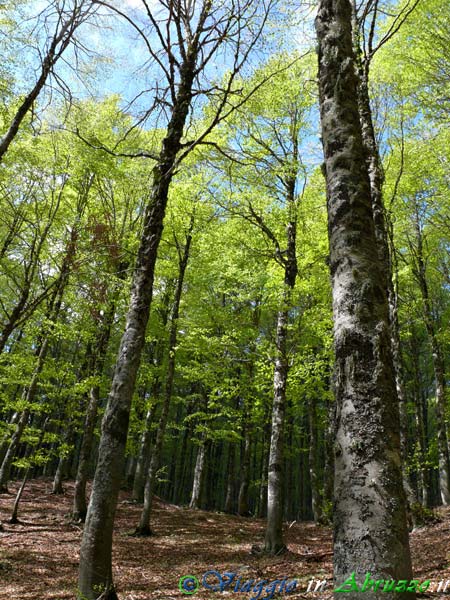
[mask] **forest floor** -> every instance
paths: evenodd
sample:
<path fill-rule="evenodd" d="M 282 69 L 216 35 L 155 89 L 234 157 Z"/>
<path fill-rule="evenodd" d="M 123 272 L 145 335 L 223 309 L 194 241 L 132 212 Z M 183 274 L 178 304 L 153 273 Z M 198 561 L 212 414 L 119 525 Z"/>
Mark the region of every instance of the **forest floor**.
<path fill-rule="evenodd" d="M 246 600 L 256 596 L 256 592 L 215 592 L 202 588 L 202 575 L 209 570 L 237 573 L 242 583 L 247 580 L 298 580 L 296 592 L 281 595 L 285 599 L 304 598 L 326 600 L 332 597 L 332 570 L 331 529 L 308 522 L 296 522 L 286 527 L 286 539 L 290 552 L 274 558 L 263 557 L 252 554 L 252 546 L 263 542 L 265 522 L 260 519 L 245 518 L 218 513 L 191 510 L 155 500 L 153 525 L 157 534 L 149 538 L 129 537 L 138 520 L 140 507 L 129 503 L 129 493 L 121 492 L 116 522 L 113 557 L 115 583 L 121 600 L 171 600 L 191 597 L 181 593 L 178 586 L 181 577 L 194 574 L 200 582 L 200 588 L 192 597 L 200 600 L 221 597 Z M 66 481 L 64 496 L 51 496 L 51 480 L 37 480 L 29 483 L 24 493 L 19 512 L 20 524 L 13 525 L 8 522 L 18 483 L 10 484 L 10 494 L 0 495 L 0 519 L 3 523 L 3 530 L 0 534 L 0 600 L 65 600 L 74 598 L 82 527 L 70 523 L 67 516 L 71 508 L 73 484 Z M 437 510 L 440 521 L 414 531 L 411 538 L 415 579 L 422 581 L 429 579 L 433 582 L 450 579 L 450 508 Z M 329 581 L 325 590 L 317 593 L 305 593 L 311 578 Z M 263 589 L 259 600 L 271 595 Z M 214 576 L 207 579 L 212 585 Z M 440 597 L 436 592 L 429 597 Z"/>

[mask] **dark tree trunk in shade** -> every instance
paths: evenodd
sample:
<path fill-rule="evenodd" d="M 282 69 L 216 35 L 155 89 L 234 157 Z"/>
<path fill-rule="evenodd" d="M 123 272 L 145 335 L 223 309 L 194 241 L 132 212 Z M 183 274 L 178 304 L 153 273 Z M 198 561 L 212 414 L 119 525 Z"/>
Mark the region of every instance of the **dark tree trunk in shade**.
<path fill-rule="evenodd" d="M 424 255 L 422 230 L 421 228 L 417 205 L 415 205 L 414 226 L 415 232 L 415 248 L 413 252 L 415 259 L 415 263 L 413 271 L 421 292 L 424 320 L 432 353 L 432 360 L 435 380 L 436 400 L 436 420 L 439 466 L 439 486 L 441 501 L 444 505 L 450 504 L 450 461 L 446 420 L 447 403 L 446 398 L 446 381 L 445 368 L 442 349 L 436 333 L 436 326 L 433 311 L 432 301 L 430 297 L 426 269 L 426 263 Z"/>
<path fill-rule="evenodd" d="M 260 483 L 259 492 L 259 496 L 257 516 L 260 518 L 266 517 L 267 505 L 267 490 L 268 468 L 269 453 L 270 433 L 270 426 L 268 422 L 266 422 L 263 433 L 261 455 Z"/>
<path fill-rule="evenodd" d="M 75 482 L 72 516 L 73 520 L 84 522 L 87 514 L 86 488 L 93 445 L 95 427 L 97 419 L 97 412 L 100 400 L 100 388 L 97 382 L 90 389 L 84 424 L 83 433 L 79 454 L 79 458 Z M 92 374 L 99 378 L 102 375 L 115 312 L 115 301 L 113 297 L 106 312 L 101 320 L 96 345 L 93 347 L 90 368 Z"/>
<path fill-rule="evenodd" d="M 151 406 L 147 409 L 144 427 L 141 437 L 139 448 L 139 452 L 134 477 L 132 493 L 132 498 L 134 502 L 141 503 L 144 501 L 145 477 L 148 466 L 148 462 L 150 454 L 151 440 L 151 430 L 150 428 L 155 416 L 157 406 L 155 397 L 154 395 Z"/>
<path fill-rule="evenodd" d="M 31 411 L 30 407 L 34 401 L 38 388 L 40 375 L 44 366 L 49 348 L 50 337 L 56 325 L 61 309 L 64 293 L 68 283 L 77 248 L 78 234 L 78 226 L 85 204 L 81 202 L 79 206 L 80 211 L 74 224 L 73 224 L 59 274 L 50 300 L 46 316 L 49 323 L 35 353 L 37 358 L 33 373 L 29 384 L 23 389 L 22 398 L 26 407 L 17 422 L 16 427 L 0 468 L 0 491 L 6 491 L 10 472 L 11 464 L 25 428 L 28 422 Z"/>
<path fill-rule="evenodd" d="M 308 404 L 309 439 L 309 466 L 311 487 L 312 505 L 313 516 L 316 523 L 321 523 L 323 514 L 322 509 L 322 503 L 320 479 L 318 469 L 318 457 L 319 449 L 317 425 L 317 420 L 316 399 L 313 394 L 309 399 Z"/>
<path fill-rule="evenodd" d="M 240 483 L 238 499 L 238 515 L 243 516 L 249 516 L 249 497 L 248 499 L 249 491 L 250 468 L 251 446 L 250 430 L 247 422 L 244 423 L 243 439 L 241 457 L 241 464 Z M 243 416 L 246 421 L 248 416 Z"/>
<path fill-rule="evenodd" d="M 175 476 L 173 502 L 176 504 L 180 504 L 184 493 L 184 487 L 185 475 L 187 467 L 186 466 L 188 462 L 187 455 L 187 444 L 189 436 L 189 428 L 186 426 L 183 431 L 181 444 L 178 455 Z"/>
<path fill-rule="evenodd" d="M 227 463 L 227 468 L 226 491 L 224 508 L 224 512 L 230 514 L 233 512 L 234 506 L 234 491 L 235 469 L 235 444 L 230 441 Z"/>
<path fill-rule="evenodd" d="M 139 450 L 132 491 L 132 498 L 135 503 L 144 503 L 144 492 L 146 480 L 146 476 L 149 468 L 151 445 L 154 434 L 151 427 L 156 418 L 156 413 L 159 408 L 160 404 L 161 389 L 162 385 L 159 376 L 157 375 L 151 387 L 151 394 L 152 402 L 147 411 L 140 442 Z M 162 365 L 164 358 L 164 347 L 163 340 L 159 340 L 156 344 L 156 349 L 149 352 L 148 360 L 158 367 Z M 171 296 L 170 284 L 165 292 L 162 303 L 162 309 L 160 312 L 162 324 L 165 329 L 168 322 Z"/>
<path fill-rule="evenodd" d="M 319 45 L 319 94 L 327 189 L 328 223 L 333 300 L 335 358 L 336 400 L 334 549 L 334 574 L 337 582 L 342 583 L 355 571 L 357 580 L 363 580 L 368 571 L 374 579 L 412 579 L 412 573 L 408 537 L 405 494 L 403 489 L 399 432 L 400 425 L 391 348 L 389 312 L 384 266 L 379 254 L 374 222 L 371 192 L 358 107 L 358 93 L 352 39 L 352 14 L 349 0 L 321 0 L 315 23 Z M 412 598 L 414 593 L 386 593 L 386 598 Z M 376 599 L 381 594 L 369 591 L 366 600 Z M 360 592 L 348 592 L 349 599 L 359 599 Z"/>

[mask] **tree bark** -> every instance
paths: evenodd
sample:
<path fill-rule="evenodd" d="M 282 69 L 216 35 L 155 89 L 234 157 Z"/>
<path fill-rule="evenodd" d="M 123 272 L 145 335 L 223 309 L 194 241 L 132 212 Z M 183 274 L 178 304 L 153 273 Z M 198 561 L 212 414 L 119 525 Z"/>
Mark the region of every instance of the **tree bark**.
<path fill-rule="evenodd" d="M 135 473 L 134 475 L 132 495 L 132 500 L 137 503 L 142 503 L 144 500 L 144 493 L 145 483 L 151 444 L 151 425 L 154 419 L 157 405 L 156 403 L 156 399 L 153 399 L 151 405 L 148 409 L 146 415 L 144 426 L 141 437 Z"/>
<path fill-rule="evenodd" d="M 188 230 L 183 252 L 178 247 L 179 255 L 179 270 L 173 303 L 172 312 L 170 320 L 170 327 L 168 353 L 169 353 L 164 397 L 163 404 L 154 447 L 152 449 L 149 469 L 147 474 L 144 495 L 144 505 L 141 515 L 139 525 L 136 530 L 136 535 L 151 535 L 150 520 L 153 494 L 156 476 L 156 474 L 159 468 L 172 395 L 175 372 L 177 337 L 178 324 L 180 303 L 183 289 L 184 279 L 189 257 L 192 240 L 192 233 L 194 225 L 194 217 L 192 214 Z"/>
<path fill-rule="evenodd" d="M 85 417 L 83 433 L 80 449 L 77 472 L 75 481 L 74 496 L 72 512 L 72 520 L 84 523 L 87 513 L 86 489 L 94 437 L 94 432 L 97 419 L 97 412 L 100 399 L 100 385 L 97 383 L 90 388 L 88 404 Z M 100 324 L 97 341 L 92 354 L 92 360 L 90 368 L 92 374 L 97 377 L 101 377 L 103 371 L 106 354 L 111 334 L 111 330 L 114 319 L 115 309 L 115 299 L 113 298 Z"/>
<path fill-rule="evenodd" d="M 189 508 L 194 509 L 199 509 L 201 500 L 202 487 L 204 476 L 206 457 L 206 442 L 207 441 L 203 440 L 198 447 L 198 449 L 195 467 L 191 498 Z"/>
<path fill-rule="evenodd" d="M 336 582 L 341 584 L 355 572 L 357 580 L 364 579 L 368 571 L 374 579 L 411 579 L 412 575 L 404 494 L 402 480 L 399 432 L 399 416 L 391 349 L 389 313 L 385 276 L 376 237 L 371 190 L 359 114 L 357 81 L 352 43 L 352 12 L 348 0 L 321 0 L 315 23 L 319 45 L 319 94 L 327 189 L 328 222 L 333 299 L 336 393 L 336 437 L 334 539 L 334 571 Z M 410 593 L 385 593 L 386 598 L 412 598 Z M 380 593 L 369 591 L 366 600 L 378 598 Z M 348 598 L 358 600 L 360 592 L 348 592 Z"/>
<path fill-rule="evenodd" d="M 157 163 L 153 169 L 152 195 L 144 217 L 144 225 L 133 278 L 131 295 L 124 333 L 122 337 L 116 362 L 112 384 L 103 421 L 98 460 L 81 546 L 79 576 L 79 597 L 89 600 L 95 600 L 100 589 L 106 600 L 117 600 L 112 577 L 112 534 L 128 431 L 131 402 L 142 351 L 152 298 L 154 274 L 157 252 L 163 229 L 163 223 L 170 185 L 177 156 L 180 149 L 184 127 L 190 106 L 198 49 L 195 44 L 190 46 L 181 70 L 181 80 L 177 93 L 176 100 Z"/>
<path fill-rule="evenodd" d="M 372 117 L 369 89 L 369 73 L 371 56 L 367 55 L 363 58 L 360 37 L 361 33 L 357 23 L 356 14 L 353 14 L 354 23 L 353 32 L 353 38 L 358 76 L 357 86 L 358 94 L 358 107 L 361 125 L 361 131 L 370 186 L 373 216 L 379 257 L 382 265 L 388 299 L 391 336 L 392 355 L 400 417 L 400 442 L 403 466 L 403 483 L 409 507 L 416 503 L 417 499 L 409 482 L 405 468 L 407 457 L 407 429 L 406 396 L 404 385 L 397 306 L 397 291 L 394 286 L 393 275 L 393 255 L 394 251 L 392 236 L 387 235 L 392 226 L 386 213 L 383 202 L 383 195 L 384 173 Z M 353 11 L 357 6 L 353 4 Z"/>
<path fill-rule="evenodd" d="M 288 335 L 289 311 L 291 307 L 292 292 L 294 288 L 297 274 L 296 245 L 295 186 L 297 180 L 290 178 L 288 184 L 287 204 L 289 212 L 287 230 L 287 256 L 284 262 L 284 275 L 282 303 L 277 316 L 276 343 L 276 353 L 274 375 L 274 397 L 272 411 L 272 426 L 269 452 L 267 522 L 265 538 L 265 552 L 270 555 L 281 554 L 286 548 L 283 538 L 282 526 L 284 505 L 283 500 L 283 434 L 286 406 L 286 389 L 288 373 L 287 339 Z"/>
<path fill-rule="evenodd" d="M 317 421 L 316 400 L 312 394 L 308 404 L 309 440 L 309 464 L 311 488 L 312 500 L 312 508 L 314 520 L 317 523 L 321 523 L 323 514 L 322 509 L 322 500 L 320 486 L 320 479 L 318 473 L 318 451 L 317 428 Z"/>
<path fill-rule="evenodd" d="M 436 328 L 428 286 L 425 260 L 423 252 L 423 239 L 416 206 L 416 211 L 414 223 L 416 238 L 416 246 L 414 254 L 416 259 L 416 263 L 413 271 L 420 288 L 422 299 L 424 320 L 432 352 L 432 359 L 435 379 L 436 401 L 436 422 L 439 460 L 439 487 L 442 504 L 446 505 L 450 504 L 450 461 L 446 420 L 446 384 L 445 369 L 442 350 L 436 332 Z"/>
<path fill-rule="evenodd" d="M 247 414 L 243 417 L 245 421 L 244 426 L 244 435 L 241 459 L 241 473 L 238 500 L 238 515 L 243 516 L 249 516 L 249 503 L 248 499 L 249 487 L 249 479 L 250 475 L 249 471 L 250 467 L 250 457 L 251 443 L 249 426 L 247 420 Z"/>
<path fill-rule="evenodd" d="M 226 494 L 225 499 L 224 512 L 230 514 L 233 512 L 234 500 L 234 490 L 235 468 L 235 446 L 233 442 L 229 442 L 229 450 L 227 462 L 227 467 Z"/>

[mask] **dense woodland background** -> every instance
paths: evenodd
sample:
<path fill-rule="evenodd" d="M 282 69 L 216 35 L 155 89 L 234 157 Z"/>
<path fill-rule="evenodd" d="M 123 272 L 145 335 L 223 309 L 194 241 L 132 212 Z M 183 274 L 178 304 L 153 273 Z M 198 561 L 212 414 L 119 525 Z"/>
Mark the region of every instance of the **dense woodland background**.
<path fill-rule="evenodd" d="M 150 491 L 169 503 L 248 516 L 267 516 L 267 480 L 274 395 L 274 371 L 282 360 L 287 378 L 282 465 L 283 519 L 329 523 L 332 517 L 333 453 L 333 332 L 325 186 L 323 178 L 316 76 L 317 64 L 310 6 L 267 2 L 228 26 L 229 46 L 204 67 L 194 93 L 173 174 L 155 272 L 151 310 L 132 404 L 122 482 L 136 502 L 143 502 L 145 481 L 151 478 Z M 130 296 L 130 285 L 158 154 L 179 82 L 174 78 L 175 60 L 181 50 L 172 39 L 159 40 L 148 15 L 155 14 L 159 33 L 164 36 L 165 3 L 106 3 L 77 1 L 5 2 L 0 7 L 0 120 L 3 137 L 0 141 L 0 488 L 6 493 L 11 480 L 53 477 L 53 494 L 67 492 L 65 480 L 76 480 L 72 512 L 75 522 L 86 516 L 85 482 L 94 476 L 101 425 Z M 429 508 L 450 503 L 448 400 L 450 292 L 450 222 L 449 167 L 450 51 L 449 8 L 446 0 L 410 2 L 364 2 L 356 6 L 361 73 L 367 68 L 372 113 L 381 161 L 382 185 L 393 278 L 393 295 L 399 340 L 397 360 L 403 457 L 411 527 L 427 518 Z M 287 335 L 280 345 L 280 319 L 284 319 Z"/>

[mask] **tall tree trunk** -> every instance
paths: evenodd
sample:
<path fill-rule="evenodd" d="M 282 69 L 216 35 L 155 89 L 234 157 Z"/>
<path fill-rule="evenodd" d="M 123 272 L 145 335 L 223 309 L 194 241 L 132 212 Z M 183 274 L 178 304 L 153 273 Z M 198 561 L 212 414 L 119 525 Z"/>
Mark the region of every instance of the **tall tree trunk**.
<path fill-rule="evenodd" d="M 432 359 L 435 379 L 436 401 L 436 422 L 439 460 L 439 487 L 442 504 L 446 505 L 450 504 L 450 462 L 446 421 L 446 383 L 445 370 L 442 349 L 436 334 L 436 328 L 428 286 L 425 260 L 423 252 L 423 239 L 419 219 L 417 205 L 414 217 L 414 223 L 416 238 L 414 274 L 419 285 L 422 298 L 424 320 L 432 352 Z"/>
<path fill-rule="evenodd" d="M 125 328 L 121 341 L 115 366 L 112 384 L 102 425 L 102 434 L 99 447 L 99 456 L 81 545 L 78 587 L 80 599 L 96 600 L 99 588 L 104 595 L 104 600 L 117 600 L 112 577 L 112 534 L 124 459 L 132 397 L 144 343 L 152 296 L 155 264 L 163 227 L 163 223 L 170 185 L 191 101 L 198 49 L 195 44 L 190 47 L 181 67 L 181 78 L 171 116 L 161 148 L 160 154 L 152 173 L 153 178 L 150 201 L 146 208 L 143 229 L 133 277 L 131 295 Z"/>
<path fill-rule="evenodd" d="M 385 276 L 376 238 L 371 190 L 364 149 L 358 105 L 357 82 L 352 44 L 351 7 L 348 0 L 321 0 L 315 23 L 319 45 L 319 92 L 327 190 L 328 223 L 333 300 L 336 383 L 336 438 L 334 539 L 334 572 L 336 581 L 342 583 L 355 572 L 357 579 L 364 579 L 368 571 L 374 579 L 412 579 L 406 513 L 406 503 L 402 482 L 399 430 L 400 424 L 391 349 L 389 313 Z M 412 598 L 410 593 L 387 593 L 386 598 Z M 367 600 L 379 596 L 378 592 L 367 592 Z M 348 598 L 359 598 L 360 592 L 348 592 Z"/>
<path fill-rule="evenodd" d="M 286 548 L 283 538 L 282 526 L 284 505 L 283 500 L 283 434 L 286 406 L 286 389 L 288 373 L 287 339 L 288 335 L 289 310 L 291 306 L 291 299 L 297 275 L 296 244 L 296 226 L 295 179 L 287 179 L 288 186 L 287 203 L 289 212 L 287 230 L 287 254 L 284 264 L 284 275 L 282 303 L 277 316 L 276 345 L 276 353 L 274 375 L 274 395 L 272 411 L 272 425 L 269 456 L 267 522 L 265 538 L 265 553 L 272 555 L 282 553 Z"/>
<path fill-rule="evenodd" d="M 144 504 L 136 534 L 142 536 L 151 535 L 150 520 L 153 494 L 154 490 L 156 475 L 159 468 L 172 395 L 175 371 L 177 336 L 180 303 L 183 289 L 184 279 L 189 257 L 192 240 L 192 233 L 194 225 L 194 216 L 192 214 L 183 251 L 178 246 L 179 258 L 179 270 L 170 321 L 170 327 L 168 351 L 168 362 L 163 403 L 156 438 L 155 444 L 152 450 L 150 464 L 146 479 L 144 498 Z"/>
<path fill-rule="evenodd" d="M 185 479 L 186 467 L 187 461 L 187 444 L 189 436 L 189 430 L 186 426 L 183 431 L 181 443 L 177 461 L 175 476 L 174 494 L 173 501 L 175 504 L 179 504 L 183 496 L 184 490 L 183 484 Z"/>
<path fill-rule="evenodd" d="M 416 503 L 417 499 L 409 482 L 406 471 L 407 449 L 407 428 L 406 395 L 404 387 L 397 305 L 397 291 L 394 286 L 393 275 L 393 256 L 394 252 L 392 236 L 387 233 L 392 227 L 384 208 L 383 197 L 384 172 L 375 133 L 370 102 L 369 85 L 369 73 L 371 57 L 367 54 L 363 57 L 360 38 L 361 32 L 357 24 L 356 14 L 356 4 L 353 2 L 353 38 L 358 76 L 357 84 L 358 96 L 358 105 L 362 137 L 370 185 L 373 216 L 379 257 L 382 265 L 388 299 L 391 336 L 392 355 L 400 417 L 400 441 L 403 465 L 403 483 L 409 507 Z"/>

